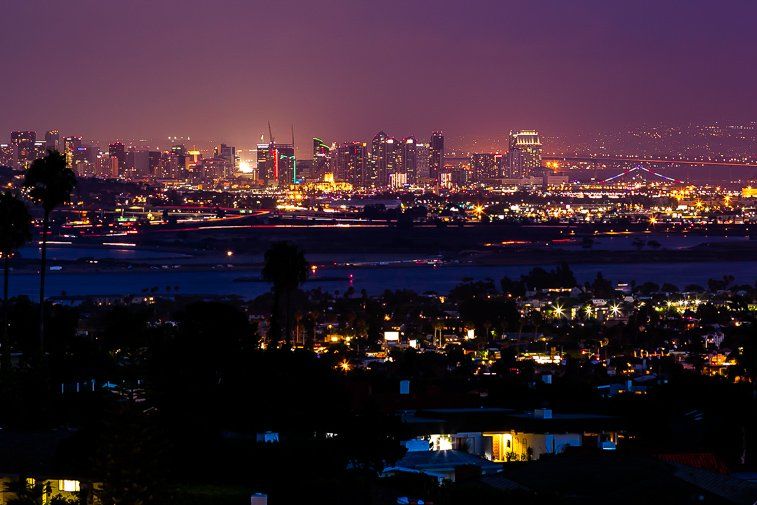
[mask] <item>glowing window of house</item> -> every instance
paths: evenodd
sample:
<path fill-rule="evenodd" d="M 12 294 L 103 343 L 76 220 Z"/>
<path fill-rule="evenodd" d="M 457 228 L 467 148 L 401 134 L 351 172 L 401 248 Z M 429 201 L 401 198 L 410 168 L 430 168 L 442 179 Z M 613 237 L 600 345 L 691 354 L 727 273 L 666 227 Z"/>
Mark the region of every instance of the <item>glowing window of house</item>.
<path fill-rule="evenodd" d="M 448 435 L 430 435 L 430 441 L 432 450 L 438 451 L 443 450 L 453 450 L 451 437 Z"/>
<path fill-rule="evenodd" d="M 59 480 L 58 485 L 60 491 L 69 492 L 80 492 L 80 482 L 77 480 Z"/>

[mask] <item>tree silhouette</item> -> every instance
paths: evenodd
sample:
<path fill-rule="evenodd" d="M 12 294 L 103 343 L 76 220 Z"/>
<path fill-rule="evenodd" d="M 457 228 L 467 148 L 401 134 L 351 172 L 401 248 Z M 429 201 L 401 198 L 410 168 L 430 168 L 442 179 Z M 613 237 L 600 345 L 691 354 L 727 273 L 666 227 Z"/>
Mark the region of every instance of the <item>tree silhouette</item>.
<path fill-rule="evenodd" d="M 7 369 L 10 364 L 10 346 L 8 336 L 8 286 L 10 259 L 20 247 L 24 245 L 31 237 L 30 230 L 31 218 L 24 202 L 9 192 L 5 192 L 0 195 L 0 255 L 3 260 L 3 317 L 2 350 L 2 368 Z"/>
<path fill-rule="evenodd" d="M 25 173 L 23 184 L 32 200 L 43 209 L 43 219 L 39 302 L 40 306 L 39 329 L 40 353 L 44 352 L 44 319 L 45 281 L 47 257 L 47 241 L 51 214 L 56 208 L 69 201 L 72 192 L 76 185 L 76 177 L 73 171 L 67 167 L 65 157 L 57 151 L 50 150 L 45 158 L 36 159 Z"/>
<path fill-rule="evenodd" d="M 284 338 L 288 346 L 291 342 L 291 295 L 307 278 L 308 263 L 305 258 L 302 250 L 294 244 L 287 242 L 276 242 L 265 252 L 265 262 L 262 274 L 263 279 L 273 284 L 274 303 L 271 320 L 271 340 L 275 345 L 281 338 L 281 316 L 283 303 Z"/>

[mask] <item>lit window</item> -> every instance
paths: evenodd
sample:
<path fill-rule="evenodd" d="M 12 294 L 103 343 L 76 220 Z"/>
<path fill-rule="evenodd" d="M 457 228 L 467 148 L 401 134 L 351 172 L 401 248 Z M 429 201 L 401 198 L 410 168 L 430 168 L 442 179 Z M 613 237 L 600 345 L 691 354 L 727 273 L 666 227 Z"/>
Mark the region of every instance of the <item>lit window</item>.
<path fill-rule="evenodd" d="M 58 486 L 60 491 L 69 492 L 80 492 L 80 482 L 77 480 L 59 480 Z"/>

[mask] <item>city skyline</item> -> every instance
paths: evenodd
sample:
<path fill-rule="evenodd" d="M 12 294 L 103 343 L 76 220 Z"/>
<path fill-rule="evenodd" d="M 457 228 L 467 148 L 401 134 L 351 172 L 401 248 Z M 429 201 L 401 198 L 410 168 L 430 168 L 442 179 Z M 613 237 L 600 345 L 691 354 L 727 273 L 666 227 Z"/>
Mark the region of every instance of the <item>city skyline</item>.
<path fill-rule="evenodd" d="M 196 1 L 116 4 L 78 0 L 62 5 L 19 2 L 6 6 L 0 53 L 8 64 L 0 130 L 47 130 L 51 125 L 72 134 L 101 138 L 188 136 L 251 146 L 271 121 L 276 136 L 287 137 L 293 123 L 299 138 L 368 139 L 381 129 L 420 137 L 441 128 L 450 139 L 466 134 L 482 136 L 526 127 L 565 136 L 578 131 L 662 122 L 681 123 L 718 120 L 740 122 L 752 120 L 757 110 L 752 96 L 757 73 L 748 63 L 751 51 L 749 22 L 757 12 L 754 3 L 695 1 L 682 10 L 671 2 L 618 5 L 589 1 L 569 5 L 551 1 L 525 6 L 504 2 L 383 4 L 332 2 L 316 5 L 297 2 L 225 2 L 208 6 Z M 68 55 L 50 79 L 46 64 L 31 64 L 63 41 Z"/>
<path fill-rule="evenodd" d="M 0 5 L 0 276 L 0 505 L 249 505 L 544 504 L 757 504 L 757 74 L 754 34 L 757 0 L 469 0 L 65 0 L 9 0 Z"/>

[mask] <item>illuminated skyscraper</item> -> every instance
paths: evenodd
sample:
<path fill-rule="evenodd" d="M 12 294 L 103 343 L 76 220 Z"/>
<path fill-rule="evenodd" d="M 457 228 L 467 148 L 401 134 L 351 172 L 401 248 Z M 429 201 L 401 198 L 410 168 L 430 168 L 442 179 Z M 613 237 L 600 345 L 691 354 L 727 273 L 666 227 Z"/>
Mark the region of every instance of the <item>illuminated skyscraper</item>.
<path fill-rule="evenodd" d="M 140 179 L 148 176 L 150 172 L 150 158 L 149 151 L 145 150 L 136 150 L 128 152 L 132 157 L 133 161 L 132 165 L 133 169 L 132 177 Z"/>
<path fill-rule="evenodd" d="M 159 151 L 154 151 L 152 150 L 148 152 L 148 177 L 159 177 L 159 168 L 161 163 L 162 153 Z"/>
<path fill-rule="evenodd" d="M 398 158 L 402 157 L 401 147 L 397 140 L 388 136 L 385 132 L 381 131 L 374 136 L 371 143 L 370 156 L 370 171 L 373 175 L 367 178 L 375 180 L 374 186 L 383 187 L 388 186 L 391 175 L 398 171 Z"/>
<path fill-rule="evenodd" d="M 11 144 L 0 144 L 0 166 L 12 166 L 17 162 L 17 156 L 15 147 Z"/>
<path fill-rule="evenodd" d="M 321 180 L 326 172 L 328 172 L 330 157 L 330 147 L 318 138 L 313 138 L 313 153 L 312 172 L 311 177 L 314 179 Z"/>
<path fill-rule="evenodd" d="M 413 137 L 408 137 L 403 139 L 401 145 L 401 154 L 398 158 L 400 162 L 399 164 L 398 171 L 405 174 L 407 183 L 414 184 L 417 182 L 417 151 L 416 142 Z"/>
<path fill-rule="evenodd" d="M 476 153 L 471 155 L 471 172 L 473 182 L 477 182 L 481 183 L 491 181 L 500 177 L 495 154 L 491 153 Z"/>
<path fill-rule="evenodd" d="M 295 150 L 293 144 L 275 144 L 275 157 L 274 162 L 277 175 L 276 179 L 277 179 L 279 187 L 287 187 L 292 184 L 296 184 L 296 167 Z"/>
<path fill-rule="evenodd" d="M 386 133 L 380 130 L 374 137 L 371 142 L 370 157 L 369 162 L 373 172 L 377 173 L 377 186 L 385 186 L 387 182 L 387 144 L 388 137 Z"/>
<path fill-rule="evenodd" d="M 341 145 L 336 149 L 335 158 L 335 176 L 336 180 L 350 183 L 355 187 L 365 187 L 367 182 L 367 172 L 366 168 L 367 162 L 367 147 L 365 143 L 357 142 L 349 142 Z"/>
<path fill-rule="evenodd" d="M 507 166 L 506 177 L 511 178 L 523 178 L 528 177 L 539 170 L 541 166 L 541 155 L 542 147 L 538 132 L 533 130 L 522 130 L 509 133 L 509 147 L 507 159 Z"/>
<path fill-rule="evenodd" d="M 221 144 L 215 147 L 214 153 L 214 157 L 225 159 L 234 169 L 238 168 L 239 163 L 239 159 L 236 153 L 236 148 L 233 146 L 228 146 L 225 144 Z"/>
<path fill-rule="evenodd" d="M 429 170 L 430 152 L 429 145 L 422 143 L 416 143 L 416 184 L 424 184 L 429 182 L 430 176 Z"/>
<path fill-rule="evenodd" d="M 125 175 L 126 167 L 126 152 L 124 144 L 118 142 L 110 143 L 108 151 L 111 159 L 110 171 L 110 175 L 114 177 L 121 175 Z"/>
<path fill-rule="evenodd" d="M 78 149 L 82 147 L 82 137 L 78 136 L 69 136 L 64 138 L 64 151 L 63 153 L 65 157 L 67 165 L 70 167 L 74 167 L 76 161 L 79 155 Z"/>
<path fill-rule="evenodd" d="M 45 146 L 46 150 L 50 150 L 61 151 L 60 138 L 60 134 L 58 130 L 48 130 L 45 135 Z"/>
<path fill-rule="evenodd" d="M 429 149 L 429 175 L 436 184 L 439 180 L 440 173 L 444 171 L 444 136 L 442 131 L 434 131 L 431 137 Z"/>
<path fill-rule="evenodd" d="M 176 159 L 177 167 L 178 171 L 175 178 L 182 179 L 186 178 L 187 174 L 187 152 L 186 147 L 182 144 L 176 144 L 171 147 L 171 153 Z"/>
<path fill-rule="evenodd" d="M 274 145 L 266 143 L 264 144 L 257 144 L 256 156 L 257 164 L 257 178 L 263 185 L 271 185 L 275 183 L 273 164 L 271 160 L 271 152 Z"/>
<path fill-rule="evenodd" d="M 273 142 L 266 144 L 257 144 L 257 162 L 258 178 L 264 185 L 271 186 L 288 186 L 295 182 L 296 170 L 296 163 L 294 151 L 294 147 L 290 144 L 279 144 Z"/>
<path fill-rule="evenodd" d="M 11 145 L 15 146 L 17 158 L 16 158 L 19 163 L 26 165 L 35 159 L 35 152 L 36 132 L 32 131 L 11 131 Z"/>
<path fill-rule="evenodd" d="M 34 144 L 34 153 L 33 155 L 34 159 L 41 158 L 47 154 L 46 143 L 44 140 L 37 140 Z"/>

